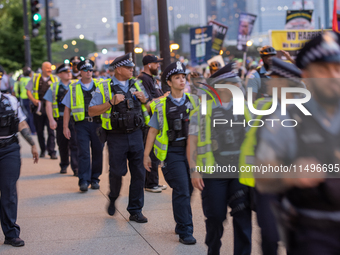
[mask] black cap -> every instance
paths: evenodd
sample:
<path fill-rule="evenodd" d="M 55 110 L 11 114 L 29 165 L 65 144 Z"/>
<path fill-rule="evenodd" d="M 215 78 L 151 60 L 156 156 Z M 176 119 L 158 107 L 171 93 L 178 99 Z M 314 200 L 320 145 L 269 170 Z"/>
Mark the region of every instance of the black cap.
<path fill-rule="evenodd" d="M 296 65 L 301 69 L 305 69 L 310 63 L 317 62 L 329 62 L 327 63 L 336 62 L 340 62 L 340 47 L 339 43 L 340 35 L 334 32 L 327 31 L 326 33 L 320 34 L 305 44 L 305 45 L 298 54 L 296 60 Z"/>
<path fill-rule="evenodd" d="M 23 75 L 25 76 L 29 76 L 32 71 L 30 67 L 24 67 L 23 70 Z"/>
<path fill-rule="evenodd" d="M 110 65 L 111 66 L 112 66 L 114 70 L 116 68 L 122 66 L 134 67 L 135 66 L 134 62 L 133 64 L 132 53 L 128 53 L 124 55 L 116 58 Z"/>
<path fill-rule="evenodd" d="M 68 71 L 69 72 L 71 71 L 71 67 L 70 64 L 62 64 L 56 69 L 56 73 L 58 74 L 62 72 Z"/>
<path fill-rule="evenodd" d="M 91 60 L 87 60 L 89 59 L 82 61 L 77 64 L 77 69 L 80 71 L 84 69 L 93 69 L 94 65 L 95 65 L 93 61 Z"/>
<path fill-rule="evenodd" d="M 269 55 L 276 55 L 277 53 L 275 49 L 271 46 L 263 46 L 260 50 L 260 55 L 261 57 Z"/>
<path fill-rule="evenodd" d="M 144 66 L 151 63 L 155 63 L 162 62 L 163 60 L 162 58 L 158 58 L 154 55 L 149 54 L 149 55 L 144 56 L 142 61 Z"/>
<path fill-rule="evenodd" d="M 77 64 L 81 61 L 79 57 L 78 56 L 74 56 L 70 59 L 70 63 Z"/>
<path fill-rule="evenodd" d="M 184 64 L 179 61 L 175 62 L 174 62 L 167 66 L 164 71 L 161 78 L 163 83 L 165 83 L 169 80 L 172 75 L 177 74 L 186 74 L 186 69 L 184 65 Z"/>
<path fill-rule="evenodd" d="M 217 71 L 217 72 L 210 76 L 209 81 L 210 84 L 215 84 L 222 81 L 236 82 L 240 82 L 241 80 L 238 74 L 237 64 L 235 63 L 229 63 L 226 65 Z"/>
<path fill-rule="evenodd" d="M 276 75 L 280 76 L 284 78 L 287 78 L 296 82 L 300 82 L 301 74 L 302 72 L 293 64 L 285 62 L 282 60 L 276 57 L 273 57 L 272 60 L 270 67 L 270 69 L 265 75 L 269 76 L 270 75 Z"/>

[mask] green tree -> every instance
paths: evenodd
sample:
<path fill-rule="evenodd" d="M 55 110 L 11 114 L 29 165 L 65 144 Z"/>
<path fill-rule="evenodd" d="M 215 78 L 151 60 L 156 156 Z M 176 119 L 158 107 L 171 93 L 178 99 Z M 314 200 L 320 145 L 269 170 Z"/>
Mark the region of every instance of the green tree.
<path fill-rule="evenodd" d="M 86 58 L 89 54 L 97 51 L 97 48 L 94 42 L 84 39 L 83 40 L 76 38 L 52 43 L 52 56 L 53 62 L 58 64 L 63 63 L 65 59 L 69 59 L 75 55 L 79 56 L 83 56 Z M 76 41 L 76 45 L 72 45 L 72 41 Z M 64 49 L 64 45 L 67 45 L 68 49 Z"/>
<path fill-rule="evenodd" d="M 13 0 L 9 1 L 1 1 L 0 18 L 0 63 L 8 73 L 24 67 L 25 63 L 24 37 L 23 24 L 23 9 L 22 0 Z M 46 58 L 46 43 L 44 37 L 44 21 L 40 21 L 42 25 L 39 32 L 39 36 L 31 39 L 31 50 L 32 66 L 33 70 L 39 67 Z M 29 1 L 27 4 L 29 10 Z M 29 21 L 30 19 L 30 12 L 29 14 Z"/>

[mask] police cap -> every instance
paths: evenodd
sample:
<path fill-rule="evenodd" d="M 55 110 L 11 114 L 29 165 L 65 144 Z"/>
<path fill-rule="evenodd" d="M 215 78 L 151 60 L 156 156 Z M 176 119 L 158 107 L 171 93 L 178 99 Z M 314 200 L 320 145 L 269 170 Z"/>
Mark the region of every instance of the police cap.
<path fill-rule="evenodd" d="M 116 59 L 109 65 L 113 67 L 113 69 L 114 69 L 121 66 L 133 67 L 136 65 L 133 63 L 132 54 L 133 53 L 128 53 L 124 55 L 116 58 Z"/>
<path fill-rule="evenodd" d="M 70 64 L 62 64 L 57 68 L 56 73 L 58 74 L 62 72 L 69 72 L 71 71 L 71 67 Z"/>
<path fill-rule="evenodd" d="M 186 69 L 184 65 L 184 64 L 179 61 L 175 62 L 174 62 L 167 66 L 164 71 L 161 78 L 162 78 L 162 82 L 165 83 L 169 80 L 170 80 L 170 77 L 175 74 L 185 74 L 186 76 Z"/>
<path fill-rule="evenodd" d="M 87 60 L 89 59 L 82 61 L 77 64 L 77 69 L 80 71 L 86 69 L 88 69 L 93 70 L 94 65 L 95 65 L 93 61 L 91 60 Z"/>
<path fill-rule="evenodd" d="M 327 31 L 326 33 L 320 34 L 305 44 L 305 45 L 298 54 L 296 60 L 296 65 L 301 69 L 305 69 L 310 63 L 317 62 L 326 62 L 330 63 L 335 62 L 340 62 L 340 48 L 339 41 L 340 35 L 334 32 Z"/>
<path fill-rule="evenodd" d="M 272 75 L 277 75 L 283 78 L 287 78 L 296 82 L 300 82 L 301 74 L 302 72 L 293 64 L 285 62 L 282 60 L 276 57 L 273 57 L 271 61 L 270 69 L 265 75 L 269 76 Z"/>
<path fill-rule="evenodd" d="M 229 63 L 226 65 L 217 71 L 217 72 L 210 76 L 209 83 L 211 84 L 215 84 L 222 81 L 227 82 L 240 82 L 241 80 L 238 74 L 237 64 L 235 63 Z"/>

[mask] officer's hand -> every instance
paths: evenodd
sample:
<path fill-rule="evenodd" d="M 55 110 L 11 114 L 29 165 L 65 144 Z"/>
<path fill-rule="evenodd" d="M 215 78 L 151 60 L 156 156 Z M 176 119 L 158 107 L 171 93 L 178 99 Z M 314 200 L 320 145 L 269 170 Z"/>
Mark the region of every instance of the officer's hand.
<path fill-rule="evenodd" d="M 149 172 L 151 172 L 151 160 L 150 156 L 144 156 L 143 164 L 144 164 L 145 169 Z"/>
<path fill-rule="evenodd" d="M 38 151 L 36 145 L 33 145 L 31 148 L 31 152 L 33 157 L 33 161 L 34 163 L 38 163 L 39 156 Z"/>
<path fill-rule="evenodd" d="M 57 122 L 53 119 L 49 124 L 49 125 L 52 130 L 55 130 L 57 127 Z"/>
<path fill-rule="evenodd" d="M 145 103 L 147 100 L 143 92 L 139 91 L 136 91 L 132 94 L 134 95 L 138 98 L 136 99 L 139 99 L 140 102 Z"/>
<path fill-rule="evenodd" d="M 65 137 L 65 139 L 66 137 L 69 141 L 71 137 L 71 133 L 68 127 L 67 128 L 63 128 L 63 133 Z"/>
<path fill-rule="evenodd" d="M 191 173 L 191 180 L 193 187 L 194 187 L 200 190 L 201 191 L 203 191 L 204 186 L 204 182 L 201 176 L 198 172 L 195 172 Z"/>
<path fill-rule="evenodd" d="M 40 101 L 40 100 L 35 99 L 33 102 L 34 105 L 37 106 L 38 106 L 38 105 Z"/>
<path fill-rule="evenodd" d="M 125 100 L 125 96 L 121 94 L 115 94 L 113 98 L 111 99 L 111 103 L 116 105 Z"/>

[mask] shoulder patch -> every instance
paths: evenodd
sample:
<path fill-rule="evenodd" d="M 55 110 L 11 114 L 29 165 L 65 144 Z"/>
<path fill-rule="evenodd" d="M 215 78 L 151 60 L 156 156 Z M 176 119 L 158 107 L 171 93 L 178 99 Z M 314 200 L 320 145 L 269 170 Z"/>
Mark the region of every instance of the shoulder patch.
<path fill-rule="evenodd" d="M 97 93 L 101 93 L 99 87 L 97 87 L 95 91 Z"/>

